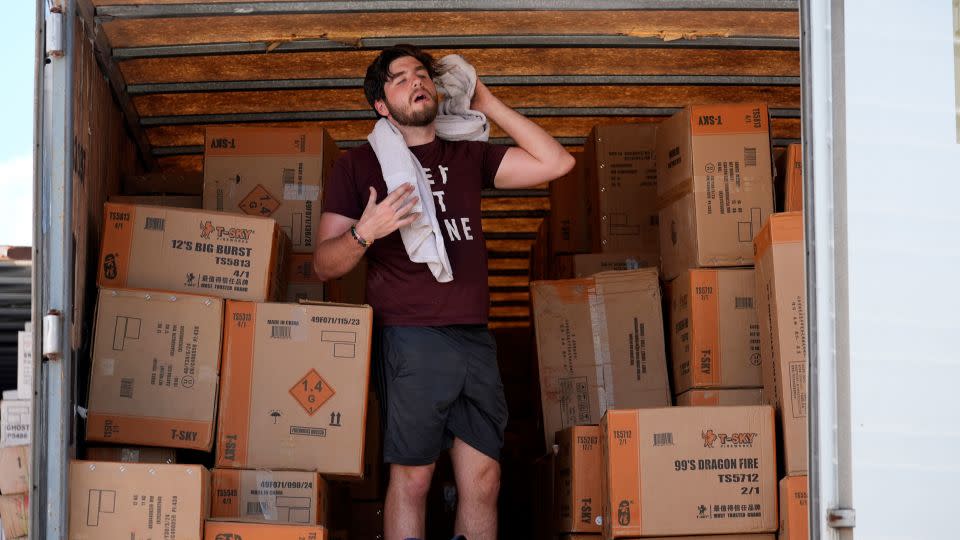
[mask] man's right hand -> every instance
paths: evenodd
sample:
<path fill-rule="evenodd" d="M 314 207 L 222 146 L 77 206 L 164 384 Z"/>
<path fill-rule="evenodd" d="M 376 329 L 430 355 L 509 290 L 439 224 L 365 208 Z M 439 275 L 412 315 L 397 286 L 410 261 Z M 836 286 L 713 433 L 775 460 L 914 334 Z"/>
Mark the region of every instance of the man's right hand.
<path fill-rule="evenodd" d="M 414 222 L 420 214 L 410 212 L 420 199 L 415 195 L 410 196 L 414 191 L 413 184 L 408 183 L 396 189 L 378 204 L 376 200 L 378 195 L 374 187 L 370 187 L 370 195 L 367 206 L 356 225 L 357 234 L 367 241 L 372 241 L 385 237 L 398 229 Z"/>

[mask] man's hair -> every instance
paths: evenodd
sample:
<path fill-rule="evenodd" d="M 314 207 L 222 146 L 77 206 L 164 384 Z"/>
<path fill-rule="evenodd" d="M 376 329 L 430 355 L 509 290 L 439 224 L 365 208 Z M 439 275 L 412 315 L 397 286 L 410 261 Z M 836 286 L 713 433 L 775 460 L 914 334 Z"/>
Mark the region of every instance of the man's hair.
<path fill-rule="evenodd" d="M 437 76 L 438 70 L 436 62 L 430 54 L 413 45 L 405 44 L 397 44 L 382 51 L 368 67 L 364 81 L 364 95 L 372 108 L 377 100 L 386 100 L 384 85 L 396 75 L 389 71 L 390 64 L 395 60 L 402 57 L 410 56 L 421 62 L 427 70 L 430 77 L 433 78 Z"/>

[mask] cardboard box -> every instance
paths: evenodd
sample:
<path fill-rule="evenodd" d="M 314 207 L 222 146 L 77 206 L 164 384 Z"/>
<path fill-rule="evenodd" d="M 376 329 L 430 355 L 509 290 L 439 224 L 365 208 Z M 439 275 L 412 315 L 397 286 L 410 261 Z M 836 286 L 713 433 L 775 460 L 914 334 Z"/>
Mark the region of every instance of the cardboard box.
<path fill-rule="evenodd" d="M 69 540 L 120 538 L 174 538 L 178 540 L 201 540 L 203 536 L 203 521 L 209 514 L 209 473 L 203 466 L 71 461 L 69 473 L 70 505 L 69 520 Z"/>
<path fill-rule="evenodd" d="M 141 288 L 214 295 L 225 298 L 256 301 L 282 297 L 281 274 L 288 241 L 273 219 L 182 209 L 105 203 L 105 224 L 98 285 L 105 288 Z"/>
<path fill-rule="evenodd" d="M 202 209 L 202 198 L 197 195 L 113 195 L 108 198 L 109 202 L 131 205 L 141 205 L 158 206 L 191 209 Z"/>
<path fill-rule="evenodd" d="M 203 207 L 207 209 L 275 219 L 291 240 L 293 252 L 312 253 L 316 246 L 315 227 L 319 224 L 321 187 L 340 151 L 331 136 L 321 128 L 207 127 L 205 142 Z"/>
<path fill-rule="evenodd" d="M 595 126 L 585 143 L 586 172 L 592 252 L 625 252 L 657 253 L 659 249 L 659 221 L 657 203 L 657 172 L 655 156 L 657 133 L 657 124 L 624 124 Z M 581 194 L 577 204 L 583 204 Z"/>
<path fill-rule="evenodd" d="M 680 275 L 684 269 L 699 267 L 745 266 L 753 263 L 752 239 L 773 209 L 773 187 L 767 106 L 760 104 L 700 105 L 686 108 L 660 124 L 657 134 L 657 161 L 661 259 L 664 278 L 670 280 Z"/>
<path fill-rule="evenodd" d="M 30 445 L 32 440 L 32 409 L 30 400 L 5 400 L 0 402 L 0 448 L 12 446 Z"/>
<path fill-rule="evenodd" d="M 364 436 L 370 362 L 372 311 L 368 306 L 254 303 L 229 301 L 226 308 L 216 463 L 218 467 L 239 468 L 298 469 L 338 475 L 359 476 L 363 471 Z"/>
<path fill-rule="evenodd" d="M 30 488 L 30 464 L 31 446 L 26 446 L 0 447 L 0 494 L 9 495 L 27 493 Z"/>
<path fill-rule="evenodd" d="M 269 522 L 306 525 L 325 524 L 327 491 L 326 482 L 315 472 L 225 469 L 213 469 L 212 474 L 212 495 L 211 518 L 250 522 Z"/>
<path fill-rule="evenodd" d="M 756 281 L 763 361 L 762 372 L 765 399 L 777 408 L 784 453 L 784 464 L 787 475 L 803 475 L 808 469 L 807 430 L 807 349 L 805 269 L 805 255 L 802 214 L 794 213 L 773 214 L 755 241 L 757 256 Z"/>
<path fill-rule="evenodd" d="M 286 280 L 286 302 L 297 302 L 301 300 L 324 301 L 324 281 L 317 276 L 313 267 L 313 254 L 295 253 L 288 257 Z"/>
<path fill-rule="evenodd" d="M 809 540 L 808 476 L 789 476 L 780 480 L 780 525 L 779 540 Z"/>
<path fill-rule="evenodd" d="M 176 449 L 168 448 L 146 447 L 92 447 L 88 446 L 86 450 L 86 459 L 92 461 L 100 461 L 134 463 L 144 463 L 173 464 L 177 463 Z"/>
<path fill-rule="evenodd" d="M 549 248 L 551 253 L 585 253 L 591 251 L 591 239 L 588 209 L 583 200 L 587 189 L 585 165 L 585 155 L 581 152 L 574 152 L 575 166 L 567 175 L 549 183 L 550 203 L 550 213 L 546 221 L 549 228 Z"/>
<path fill-rule="evenodd" d="M 765 404 L 762 400 L 762 388 L 745 388 L 743 389 L 693 389 L 676 396 L 676 406 L 737 406 L 760 405 Z"/>
<path fill-rule="evenodd" d="M 558 447 L 556 462 L 556 490 L 559 519 L 557 530 L 561 532 L 600 533 L 602 529 L 601 479 L 603 473 L 600 436 L 601 432 L 599 426 L 572 426 L 557 433 L 556 440 Z"/>
<path fill-rule="evenodd" d="M 87 440 L 139 445 L 212 450 L 223 315 L 223 301 L 216 297 L 149 291 L 100 289 L 95 322 L 87 422 Z"/>
<path fill-rule="evenodd" d="M 126 176 L 122 180 L 122 190 L 125 195 L 145 195 L 149 196 L 161 194 L 172 195 L 185 195 L 202 196 L 203 178 L 201 172 L 183 171 L 174 172 L 155 172 Z"/>
<path fill-rule="evenodd" d="M 604 271 L 614 271 L 635 270 L 641 268 L 659 266 L 659 253 L 654 252 L 645 254 L 625 253 L 600 253 L 556 256 L 555 261 L 554 279 L 567 279 L 587 277 Z"/>
<path fill-rule="evenodd" d="M 205 539 L 210 540 L 327 540 L 327 530 L 321 525 L 302 525 L 232 522 L 210 520 L 205 523 Z"/>
<path fill-rule="evenodd" d="M 785 212 L 803 211 L 803 178 L 802 171 L 803 161 L 802 148 L 800 144 L 789 144 L 784 157 L 784 190 L 785 194 L 784 207 Z"/>
<path fill-rule="evenodd" d="M 678 407 L 638 410 L 609 410 L 601 423 L 604 466 L 602 494 L 604 534 L 607 538 L 646 536 L 776 532 L 778 526 L 776 499 L 776 456 L 773 409 L 766 405 L 746 407 Z"/>
<path fill-rule="evenodd" d="M 605 410 L 615 407 L 626 408 L 669 406 L 671 402 L 666 364 L 660 289 L 656 268 L 648 268 L 632 271 L 603 273 L 584 279 L 532 282 L 531 290 L 539 364 L 539 372 L 546 445 L 550 447 L 557 431 L 572 425 L 597 424 Z"/>
<path fill-rule="evenodd" d="M 364 441 L 363 470 L 363 478 L 359 480 L 354 480 L 349 483 L 349 491 L 351 499 L 360 500 L 366 500 L 381 499 L 385 497 L 385 493 L 383 478 L 384 469 L 383 465 L 382 444 L 381 405 L 376 395 L 371 391 L 367 408 L 366 429 Z"/>
<path fill-rule="evenodd" d="M 24 331 L 18 331 L 17 392 L 19 399 L 28 400 L 33 399 L 33 378 L 34 374 L 33 351 L 33 342 L 32 323 L 26 322 Z"/>
<path fill-rule="evenodd" d="M 668 285 L 671 343 L 671 361 L 675 395 L 693 388 L 721 388 L 758 387 L 762 385 L 761 370 L 760 330 L 755 302 L 755 278 L 753 269 L 695 269 L 686 271 Z"/>
<path fill-rule="evenodd" d="M 2 523 L 2 535 L 9 539 L 14 540 L 25 537 L 29 534 L 29 503 L 27 495 L 22 494 L 0 496 L 0 523 Z"/>

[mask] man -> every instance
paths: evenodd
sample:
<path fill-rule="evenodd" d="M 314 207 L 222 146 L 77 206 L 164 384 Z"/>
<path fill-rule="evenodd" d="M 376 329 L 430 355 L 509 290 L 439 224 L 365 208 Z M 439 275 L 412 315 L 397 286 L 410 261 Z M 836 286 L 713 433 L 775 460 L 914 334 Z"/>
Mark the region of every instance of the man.
<path fill-rule="evenodd" d="M 480 220 L 481 189 L 524 189 L 561 177 L 573 167 L 574 159 L 557 141 L 532 122 L 505 105 L 478 80 L 471 108 L 484 113 L 518 143 L 516 148 L 477 142 L 448 142 L 436 137 L 435 121 L 439 100 L 433 77 L 437 74 L 433 58 L 414 47 L 400 45 L 384 50 L 368 68 L 364 84 L 365 96 L 378 114 L 396 126 L 425 171 L 433 193 L 437 218 L 455 278 L 449 283 L 439 283 L 425 264 L 410 262 L 398 230 L 418 217 L 411 212 L 417 201 L 409 183 L 388 194 L 377 157 L 369 143 L 350 150 L 336 162 L 326 186 L 313 265 L 321 279 L 333 279 L 350 271 L 365 254 L 368 258 L 367 301 L 373 306 L 377 331 L 374 361 L 385 411 L 384 459 L 391 467 L 385 510 L 386 540 L 424 538 L 425 503 L 437 457 L 443 450 L 450 449 L 459 495 L 455 532 L 471 540 L 493 540 L 497 530 L 496 508 L 500 477 L 499 459 L 507 413 L 493 339 L 486 326 L 489 303 L 486 248 Z"/>

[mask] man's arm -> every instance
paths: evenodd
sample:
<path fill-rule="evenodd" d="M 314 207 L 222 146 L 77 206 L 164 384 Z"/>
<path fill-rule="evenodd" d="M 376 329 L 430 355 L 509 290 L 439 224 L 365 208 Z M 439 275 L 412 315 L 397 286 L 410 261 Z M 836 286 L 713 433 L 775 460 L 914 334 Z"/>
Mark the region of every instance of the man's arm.
<path fill-rule="evenodd" d="M 575 164 L 574 158 L 551 136 L 538 125 L 512 109 L 496 98 L 484 84 L 478 80 L 471 105 L 473 109 L 484 113 L 488 119 L 496 123 L 517 143 L 517 147 L 509 148 L 503 158 L 494 181 L 496 187 L 502 189 L 520 189 L 527 188 L 553 180 L 567 174 Z"/>
<path fill-rule="evenodd" d="M 317 232 L 319 241 L 314 253 L 313 262 L 315 271 L 319 278 L 325 280 L 337 278 L 347 273 L 355 267 L 366 250 L 352 235 L 350 228 L 356 224 L 357 234 L 369 243 L 390 234 L 399 228 L 412 223 L 420 214 L 410 212 L 419 198 L 415 195 L 406 200 L 414 190 L 413 185 L 407 184 L 396 189 L 377 205 L 376 201 L 377 191 L 371 186 L 369 199 L 365 210 L 358 221 L 339 214 L 325 211 L 321 214 Z"/>

